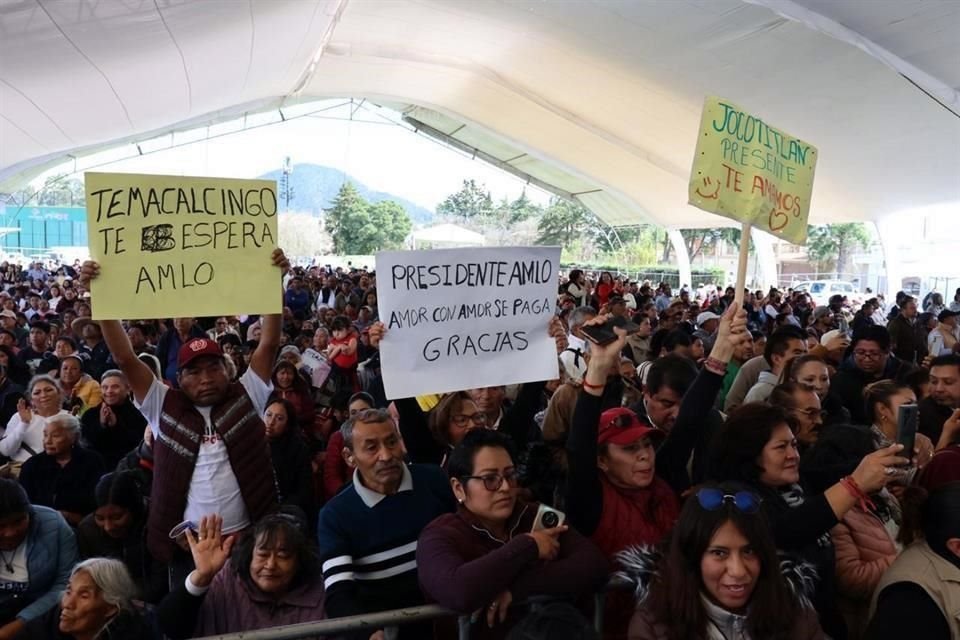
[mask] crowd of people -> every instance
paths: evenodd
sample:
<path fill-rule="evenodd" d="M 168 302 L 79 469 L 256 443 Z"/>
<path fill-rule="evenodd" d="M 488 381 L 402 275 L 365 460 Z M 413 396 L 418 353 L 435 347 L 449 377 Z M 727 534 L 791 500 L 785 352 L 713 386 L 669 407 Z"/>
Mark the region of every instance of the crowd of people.
<path fill-rule="evenodd" d="M 410 398 L 385 398 L 379 348 L 388 331 L 379 320 L 375 273 L 319 265 L 293 268 L 279 249 L 273 254 L 284 311 L 278 315 L 92 321 L 90 288 L 99 264 L 0 266 L 0 476 L 0 639 L 182 638 L 237 632 L 435 603 L 457 612 L 477 640 L 864 638 L 960 638 L 960 289 L 950 305 L 935 296 L 923 304 L 902 292 L 888 309 L 880 295 L 855 310 L 841 296 L 818 308 L 803 291 L 746 291 L 739 305 L 733 288 L 680 288 L 573 269 L 558 281 L 556 315 L 545 330 L 555 339 L 559 378 Z M 399 638 L 456 638 L 456 619 L 402 624 Z M 919 405 L 919 434 L 912 452 L 897 444 L 899 408 Z M 603 345 L 589 340 L 590 328 L 619 317 L 636 325 Z M 384 640 L 386 629 L 345 630 L 338 638 Z M 605 592 L 603 611 L 593 611 L 597 592 Z M 586 621 L 603 618 L 601 634 Z"/>

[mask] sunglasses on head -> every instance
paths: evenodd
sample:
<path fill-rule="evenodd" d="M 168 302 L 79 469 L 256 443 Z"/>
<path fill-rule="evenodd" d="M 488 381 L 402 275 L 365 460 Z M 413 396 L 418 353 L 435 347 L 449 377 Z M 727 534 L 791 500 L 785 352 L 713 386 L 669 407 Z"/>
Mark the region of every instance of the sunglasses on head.
<path fill-rule="evenodd" d="M 698 491 L 696 495 L 698 502 L 702 508 L 708 511 L 714 511 L 720 509 L 724 504 L 729 503 L 743 513 L 750 514 L 754 514 L 759 511 L 761 499 L 754 493 L 747 491 L 739 491 L 734 494 L 726 494 L 721 489 L 705 488 Z"/>

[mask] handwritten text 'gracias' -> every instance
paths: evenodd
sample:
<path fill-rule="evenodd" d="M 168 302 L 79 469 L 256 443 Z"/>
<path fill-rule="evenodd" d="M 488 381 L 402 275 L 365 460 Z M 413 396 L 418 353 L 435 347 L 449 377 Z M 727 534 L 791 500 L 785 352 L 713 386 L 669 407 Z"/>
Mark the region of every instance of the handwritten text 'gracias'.
<path fill-rule="evenodd" d="M 270 188 L 245 189 L 191 188 L 140 189 L 136 188 L 102 189 L 89 194 L 97 199 L 96 221 L 120 219 L 121 223 L 98 229 L 104 255 L 126 253 L 128 240 L 139 241 L 139 252 L 159 253 L 177 250 L 181 252 L 193 250 L 238 250 L 276 245 L 268 223 L 248 218 L 271 218 L 277 215 L 276 193 Z M 157 265 L 151 268 L 140 266 L 135 293 L 182 289 L 210 284 L 215 279 L 215 267 L 210 261 L 177 261 L 172 258 L 170 263 Z M 144 218 L 159 217 L 158 223 L 135 228 L 138 238 L 131 239 L 122 220 L 129 217 Z"/>
<path fill-rule="evenodd" d="M 523 315 L 550 316 L 554 310 L 550 299 L 515 297 L 508 299 L 496 293 L 516 293 L 524 286 L 545 284 L 553 281 L 556 274 L 551 260 L 531 260 L 526 261 L 493 261 L 439 265 L 394 265 L 391 272 L 393 288 L 414 291 L 448 287 L 466 287 L 472 290 L 487 287 L 495 297 L 486 300 L 413 307 L 392 312 L 387 322 L 388 328 L 404 328 L 466 320 L 502 320 Z M 507 351 L 525 351 L 530 344 L 527 331 L 514 329 L 498 331 L 490 330 L 471 334 L 457 334 L 428 338 L 423 345 L 421 355 L 427 362 L 433 362 L 442 357 L 474 356 Z"/>

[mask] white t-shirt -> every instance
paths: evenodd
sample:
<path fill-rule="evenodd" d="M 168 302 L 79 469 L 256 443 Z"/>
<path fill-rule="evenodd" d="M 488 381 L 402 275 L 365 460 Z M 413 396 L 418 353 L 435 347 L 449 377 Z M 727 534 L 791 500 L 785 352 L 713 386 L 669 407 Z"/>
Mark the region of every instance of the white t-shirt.
<path fill-rule="evenodd" d="M 25 539 L 13 552 L 3 552 L 0 564 L 0 592 L 10 594 L 24 593 L 29 586 L 29 573 L 26 550 L 27 544 Z"/>
<path fill-rule="evenodd" d="M 195 407 L 203 417 L 206 425 L 206 433 L 202 439 L 187 497 L 184 519 L 198 523 L 203 516 L 217 514 L 223 518 L 223 533 L 231 533 L 248 527 L 251 523 L 236 477 L 230 464 L 226 446 L 214 429 L 211 422 L 212 407 Z M 155 380 L 139 408 L 150 426 L 155 438 L 159 433 L 159 425 L 163 404 L 168 388 L 159 381 Z M 262 416 L 273 385 L 262 380 L 252 369 L 248 369 L 239 380 L 249 396 L 258 416 Z"/>

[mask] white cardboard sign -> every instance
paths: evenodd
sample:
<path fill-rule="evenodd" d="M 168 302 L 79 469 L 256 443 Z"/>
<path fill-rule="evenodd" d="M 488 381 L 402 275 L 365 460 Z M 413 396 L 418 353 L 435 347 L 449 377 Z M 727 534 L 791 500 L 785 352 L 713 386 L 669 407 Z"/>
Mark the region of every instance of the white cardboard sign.
<path fill-rule="evenodd" d="M 380 348 L 385 393 L 389 399 L 483 387 L 553 379 L 559 376 L 555 342 L 549 337 L 548 326 L 556 307 L 560 247 L 502 247 L 448 249 L 424 251 L 381 252 L 375 255 L 379 317 L 388 329 Z"/>

